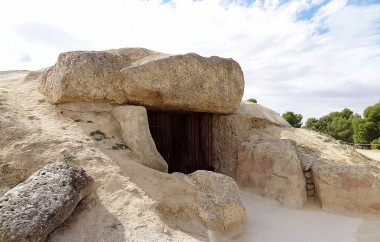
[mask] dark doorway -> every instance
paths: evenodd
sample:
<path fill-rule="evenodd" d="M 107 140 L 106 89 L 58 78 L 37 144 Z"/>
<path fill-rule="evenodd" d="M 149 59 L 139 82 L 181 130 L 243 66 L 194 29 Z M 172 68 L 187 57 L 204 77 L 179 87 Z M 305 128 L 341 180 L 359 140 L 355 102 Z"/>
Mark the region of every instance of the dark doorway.
<path fill-rule="evenodd" d="M 176 172 L 180 172 L 188 174 L 197 170 L 213 170 L 211 165 L 212 151 L 212 114 L 202 113 L 194 113 L 166 112 L 162 111 L 148 110 L 148 119 L 150 130 L 152 137 L 155 142 L 158 151 L 167 162 L 169 167 L 169 173 Z"/>

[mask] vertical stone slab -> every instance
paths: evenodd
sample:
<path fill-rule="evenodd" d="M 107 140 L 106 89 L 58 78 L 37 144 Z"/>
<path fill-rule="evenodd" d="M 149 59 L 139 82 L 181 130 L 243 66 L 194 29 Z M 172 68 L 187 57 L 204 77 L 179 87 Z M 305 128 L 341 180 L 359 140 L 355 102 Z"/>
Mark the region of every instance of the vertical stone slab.
<path fill-rule="evenodd" d="M 238 164 L 236 176 L 237 182 L 241 185 L 249 187 L 254 191 L 266 197 L 273 198 L 285 205 L 298 208 L 302 207 L 307 198 L 306 193 L 306 182 L 301 165 L 301 162 L 298 156 L 294 141 L 288 140 L 275 140 L 271 141 L 266 141 L 258 143 L 243 143 L 239 149 Z"/>
<path fill-rule="evenodd" d="M 120 124 L 122 132 L 122 136 L 124 141 L 130 149 L 134 151 L 138 155 L 140 159 L 138 162 L 143 165 L 156 170 L 164 172 L 168 172 L 168 166 L 166 162 L 157 150 L 153 139 L 150 132 L 146 109 L 140 106 L 121 106 L 116 108 L 112 112 L 112 114 Z"/>

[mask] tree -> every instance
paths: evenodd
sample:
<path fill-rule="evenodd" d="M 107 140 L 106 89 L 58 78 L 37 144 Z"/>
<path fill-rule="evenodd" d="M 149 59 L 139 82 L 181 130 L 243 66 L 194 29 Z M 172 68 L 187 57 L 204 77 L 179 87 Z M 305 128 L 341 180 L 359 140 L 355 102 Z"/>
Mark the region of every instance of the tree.
<path fill-rule="evenodd" d="M 371 147 L 375 147 L 380 137 L 380 102 L 379 102 L 371 106 L 368 106 L 364 111 L 364 117 L 365 118 L 361 119 L 354 120 L 353 124 L 354 130 L 354 139 L 355 143 L 359 143 L 368 144 L 374 142 L 373 146 Z"/>
<path fill-rule="evenodd" d="M 311 130 L 318 131 L 320 131 L 320 124 L 319 120 L 313 117 L 314 118 L 308 118 L 306 122 L 305 123 L 304 128 Z"/>
<path fill-rule="evenodd" d="M 363 119 L 359 119 L 353 120 L 354 134 L 354 141 L 355 143 L 368 144 L 379 137 L 378 133 L 377 126 L 374 122 L 369 121 L 369 120 L 365 118 Z"/>
<path fill-rule="evenodd" d="M 367 107 L 364 112 L 364 118 L 367 119 L 367 120 L 375 123 L 377 127 L 377 129 L 380 133 L 380 101 L 372 106 Z M 380 134 L 379 135 L 380 137 Z"/>
<path fill-rule="evenodd" d="M 350 143 L 354 142 L 353 141 L 353 136 L 354 130 L 352 125 L 352 121 L 350 119 L 346 119 L 342 117 L 334 117 L 327 127 L 327 134 L 328 134 L 332 137 L 338 140 L 341 140 Z"/>
<path fill-rule="evenodd" d="M 251 99 L 247 99 L 247 101 L 254 103 L 257 103 L 257 100 L 254 98 L 249 98 Z"/>
<path fill-rule="evenodd" d="M 374 149 L 372 150 L 376 149 L 380 149 L 380 136 L 379 138 L 372 141 L 371 144 L 371 149 Z"/>
<path fill-rule="evenodd" d="M 380 138 L 380 102 L 375 104 L 366 108 L 364 112 L 364 115 L 363 119 L 359 114 L 354 114 L 350 109 L 346 108 L 339 112 L 332 112 L 318 119 L 314 118 L 309 118 L 306 122 L 304 128 L 327 134 L 331 136 L 336 139 L 351 143 L 352 142 L 357 143 L 368 144 Z"/>
<path fill-rule="evenodd" d="M 299 128 L 301 127 L 302 123 L 303 116 L 300 114 L 295 114 L 294 112 L 288 111 L 286 113 L 282 114 L 282 116 L 290 125 L 294 127 Z"/>
<path fill-rule="evenodd" d="M 330 112 L 328 115 L 323 116 L 319 119 L 313 118 L 309 118 L 306 122 L 304 128 L 308 129 L 323 133 L 329 135 L 335 139 L 347 142 L 353 142 L 353 136 L 354 130 L 352 124 L 352 120 L 356 119 L 361 118 L 359 114 L 354 114 L 352 110 L 346 108 L 341 111 Z"/>
<path fill-rule="evenodd" d="M 379 122 L 380 120 L 380 101 L 372 106 L 367 107 L 364 112 L 364 117 L 369 119 L 370 121 L 377 122 L 375 121 Z"/>

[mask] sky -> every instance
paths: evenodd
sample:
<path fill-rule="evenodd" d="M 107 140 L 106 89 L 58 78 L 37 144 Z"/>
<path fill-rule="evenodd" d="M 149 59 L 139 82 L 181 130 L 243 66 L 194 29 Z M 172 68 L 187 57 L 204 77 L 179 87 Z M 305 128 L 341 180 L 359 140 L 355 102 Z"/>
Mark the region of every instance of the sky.
<path fill-rule="evenodd" d="M 102 50 L 129 47 L 140 47 L 171 54 L 197 53 L 203 56 L 219 56 L 236 60 L 241 65 L 245 78 L 245 90 L 243 99 L 256 98 L 260 104 L 268 107 L 281 114 L 288 111 L 302 114 L 305 118 L 322 116 L 334 111 L 339 111 L 346 107 L 361 115 L 365 108 L 380 101 L 380 0 L 303 0 L 295 1 L 273 0 L 123 0 L 32 0 L 6 0 L 0 2 L 0 70 L 11 70 L 20 69 L 35 70 L 53 65 L 56 61 L 59 53 L 74 50 Z"/>

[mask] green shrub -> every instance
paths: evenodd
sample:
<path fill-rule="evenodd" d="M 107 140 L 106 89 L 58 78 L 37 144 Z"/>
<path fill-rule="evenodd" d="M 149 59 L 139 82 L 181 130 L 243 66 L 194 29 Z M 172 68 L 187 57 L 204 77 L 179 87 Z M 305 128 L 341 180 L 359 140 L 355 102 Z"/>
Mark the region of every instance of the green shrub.
<path fill-rule="evenodd" d="M 64 158 L 63 158 L 65 162 L 68 162 L 73 160 L 74 158 L 75 160 L 75 156 L 71 154 L 64 154 Z"/>
<path fill-rule="evenodd" d="M 371 142 L 371 148 L 372 150 L 379 149 L 380 149 L 380 137 L 377 139 L 376 139 Z"/>

